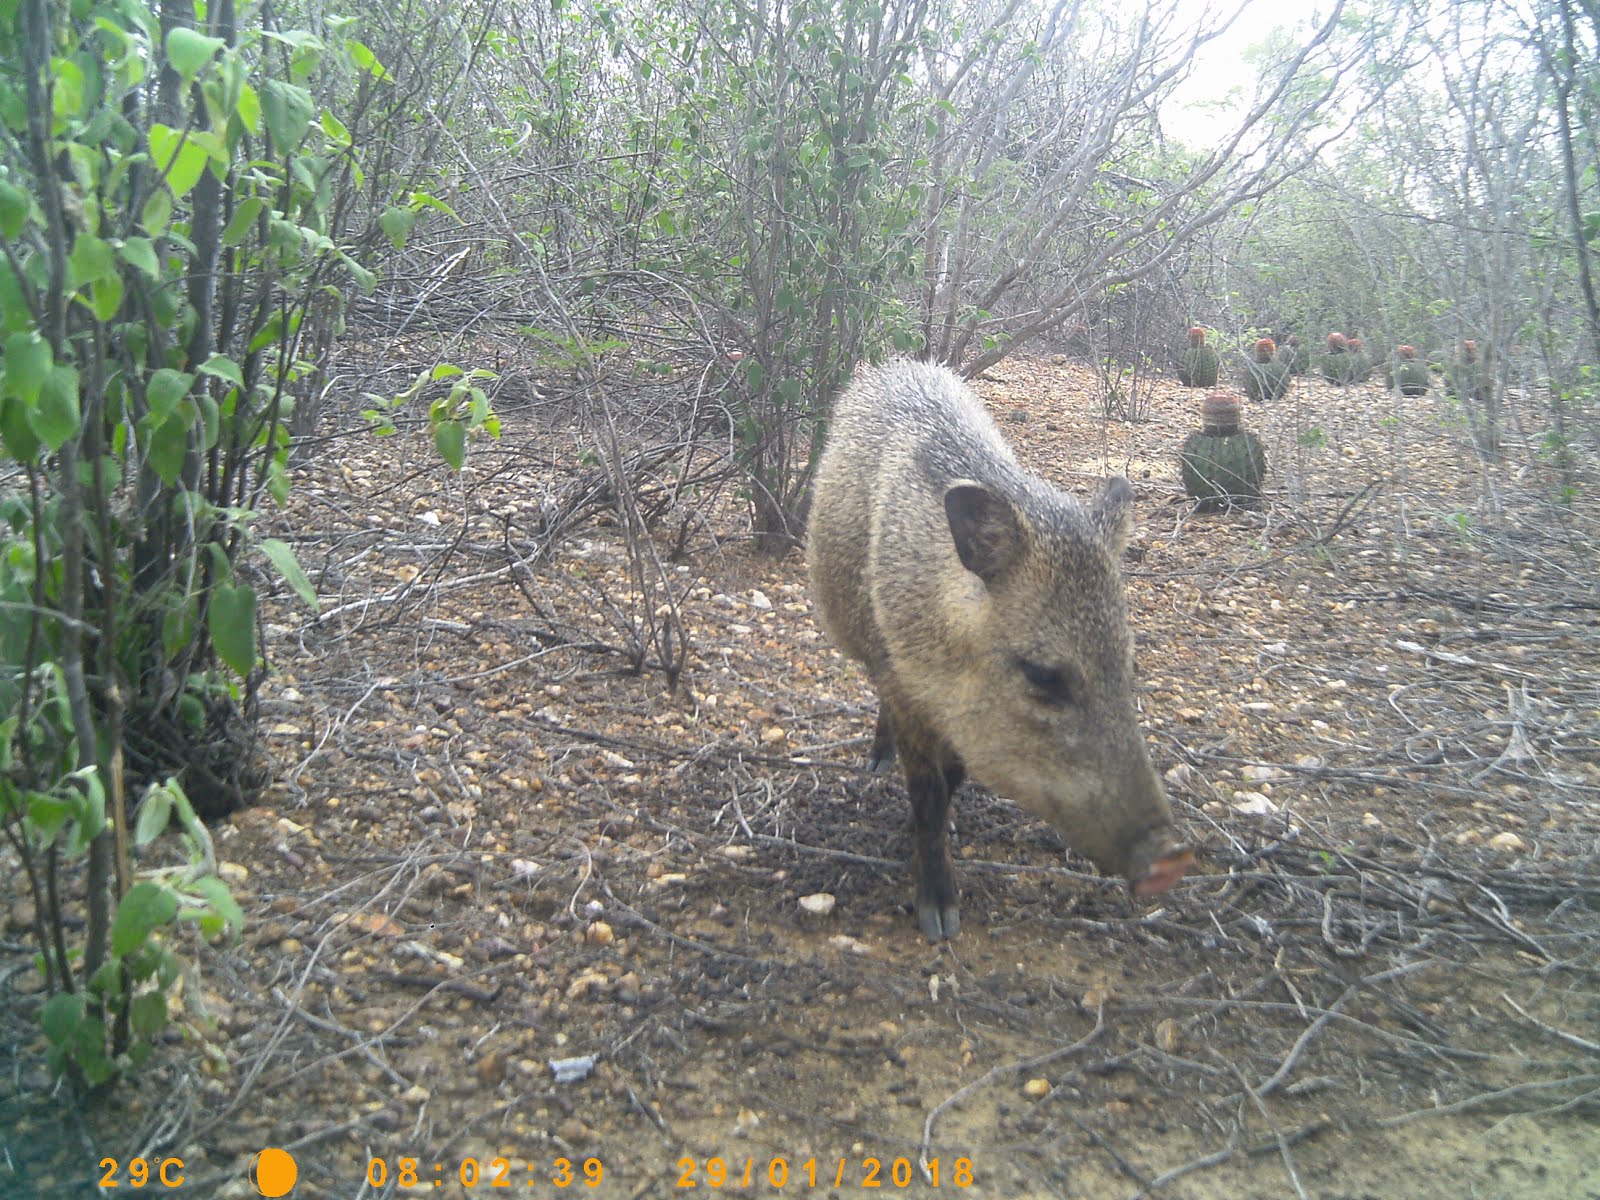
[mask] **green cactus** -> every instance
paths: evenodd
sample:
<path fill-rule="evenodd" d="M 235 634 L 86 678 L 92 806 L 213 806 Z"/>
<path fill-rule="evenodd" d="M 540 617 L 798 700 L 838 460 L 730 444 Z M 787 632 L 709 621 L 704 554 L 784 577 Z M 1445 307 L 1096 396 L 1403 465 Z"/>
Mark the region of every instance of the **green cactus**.
<path fill-rule="evenodd" d="M 1290 362 L 1278 356 L 1278 348 L 1271 338 L 1261 338 L 1255 343 L 1252 360 L 1246 363 L 1242 384 L 1247 395 L 1252 401 L 1277 400 L 1286 394 L 1292 380 L 1292 370 Z"/>
<path fill-rule="evenodd" d="M 1199 501 L 1198 508 L 1202 511 L 1213 511 L 1230 506 L 1249 507 L 1259 502 L 1266 469 L 1266 454 L 1261 442 L 1252 432 L 1242 430 L 1231 435 L 1215 436 L 1199 431 L 1192 433 L 1183 444 L 1180 463 L 1186 494 Z"/>
<path fill-rule="evenodd" d="M 1217 382 L 1219 370 L 1219 358 L 1215 349 L 1205 343 L 1205 330 L 1197 326 L 1188 330 L 1189 345 L 1180 353 L 1178 368 L 1179 381 L 1186 387 L 1213 387 Z"/>
<path fill-rule="evenodd" d="M 1462 341 L 1457 359 L 1445 366 L 1445 390 L 1452 398 L 1470 400 L 1486 403 L 1492 398 L 1493 383 L 1486 369 L 1489 354 L 1486 347 L 1483 356 L 1484 361 L 1479 361 L 1478 344 L 1473 340 Z"/>
<path fill-rule="evenodd" d="M 1297 335 L 1290 334 L 1278 349 L 1276 358 L 1288 364 L 1291 375 L 1303 375 L 1310 369 L 1311 357 L 1309 348 L 1303 344 Z"/>
<path fill-rule="evenodd" d="M 1426 363 L 1418 360 L 1414 346 L 1402 344 L 1396 347 L 1391 386 L 1396 386 L 1404 396 L 1419 396 L 1427 393 L 1431 386 L 1431 373 Z"/>
<path fill-rule="evenodd" d="M 1180 454 L 1180 469 L 1187 494 L 1198 501 L 1199 511 L 1213 511 L 1231 506 L 1250 507 L 1259 501 L 1262 481 L 1266 472 L 1266 455 L 1260 440 L 1253 434 L 1240 428 L 1240 401 L 1236 395 L 1225 391 L 1209 393 L 1202 405 L 1202 428 L 1185 439 Z"/>
<path fill-rule="evenodd" d="M 1319 370 L 1329 382 L 1341 385 L 1363 382 L 1370 377 L 1373 367 L 1372 362 L 1363 349 L 1360 339 L 1334 332 L 1328 335 L 1326 353 L 1319 357 Z"/>

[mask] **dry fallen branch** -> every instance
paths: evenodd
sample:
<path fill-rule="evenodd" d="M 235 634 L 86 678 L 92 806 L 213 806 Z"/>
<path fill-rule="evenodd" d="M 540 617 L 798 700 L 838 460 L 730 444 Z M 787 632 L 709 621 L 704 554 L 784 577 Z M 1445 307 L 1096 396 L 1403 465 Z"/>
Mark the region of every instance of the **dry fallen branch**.
<path fill-rule="evenodd" d="M 1547 1108 L 1540 1111 L 1554 1111 L 1589 1105 L 1600 1107 L 1600 1074 L 1583 1074 L 1555 1080 L 1530 1081 L 1477 1094 L 1452 1103 L 1414 1110 L 1391 1117 L 1374 1119 L 1373 1124 L 1379 1128 L 1394 1128 L 1421 1120 L 1499 1105 L 1516 1098 L 1556 1090 L 1589 1089 L 1564 1100 L 1555 1108 Z"/>

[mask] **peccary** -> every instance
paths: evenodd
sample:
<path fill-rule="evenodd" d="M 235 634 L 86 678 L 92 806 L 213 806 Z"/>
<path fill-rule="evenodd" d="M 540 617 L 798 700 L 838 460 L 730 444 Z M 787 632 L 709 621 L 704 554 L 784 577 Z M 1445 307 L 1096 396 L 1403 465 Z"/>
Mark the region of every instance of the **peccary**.
<path fill-rule="evenodd" d="M 861 371 L 837 400 L 815 482 L 807 551 L 812 590 L 824 628 L 846 654 L 864 664 L 881 702 L 871 765 L 887 770 L 898 751 L 910 797 L 916 919 L 929 939 L 949 938 L 959 930 L 958 900 L 946 833 L 950 798 L 967 774 L 1053 824 L 1073 847 L 1104 870 L 1125 875 L 1136 894 L 1160 893 L 1181 879 L 1194 855 L 1175 835 L 1170 809 L 1137 723 L 1131 691 L 1132 652 L 1118 565 L 1132 527 L 1132 488 L 1115 477 L 1091 509 L 1023 470 L 980 402 L 958 376 L 939 366 L 901 362 Z"/>

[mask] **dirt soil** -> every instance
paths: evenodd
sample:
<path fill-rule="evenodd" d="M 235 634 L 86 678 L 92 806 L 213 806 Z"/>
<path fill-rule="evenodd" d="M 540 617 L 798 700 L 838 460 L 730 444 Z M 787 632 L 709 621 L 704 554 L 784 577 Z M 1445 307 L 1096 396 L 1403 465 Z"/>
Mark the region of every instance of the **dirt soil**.
<path fill-rule="evenodd" d="M 216 826 L 216 849 L 250 923 L 238 944 L 195 945 L 174 1040 L 132 1084 L 81 1112 L 49 1092 L 10 860 L 0 1121 L 0 1196 L 101 1196 L 102 1160 L 182 1158 L 185 1184 L 163 1194 L 245 1198 L 256 1151 L 286 1147 L 300 1167 L 295 1197 L 461 1195 L 656 1197 L 710 1189 L 745 1196 L 1084 1197 L 1577 1200 L 1600 1197 L 1600 479 L 1591 438 L 1562 477 L 1541 441 L 1546 415 L 1513 405 L 1499 462 L 1481 462 L 1451 401 L 1301 380 L 1285 400 L 1246 411 L 1269 451 L 1269 497 L 1258 510 L 1197 516 L 1178 483 L 1174 449 L 1196 423 L 1198 392 L 1147 381 L 1143 422 L 1103 420 L 1093 375 L 1060 358 L 1006 362 L 978 387 L 1031 468 L 1087 498 L 1109 471 L 1129 474 L 1141 505 L 1127 570 L 1143 718 L 1181 824 L 1200 848 L 1197 870 L 1158 902 L 1134 902 L 1031 816 L 969 785 L 954 806 L 963 931 L 946 945 L 923 941 L 911 917 L 903 786 L 863 770 L 875 706 L 862 676 L 816 628 L 799 553 L 765 558 L 744 545 L 734 491 L 661 512 L 662 575 L 634 582 L 621 525 L 602 502 L 550 544 L 552 516 L 597 477 L 589 448 L 544 407 L 507 408 L 501 440 L 476 444 L 460 477 L 443 468 L 426 437 L 350 437 L 303 471 L 273 533 L 290 538 L 322 598 L 313 615 L 280 586 L 269 620 L 263 726 L 275 776 L 267 799 Z M 629 652 L 675 601 L 692 651 L 676 687 Z"/>

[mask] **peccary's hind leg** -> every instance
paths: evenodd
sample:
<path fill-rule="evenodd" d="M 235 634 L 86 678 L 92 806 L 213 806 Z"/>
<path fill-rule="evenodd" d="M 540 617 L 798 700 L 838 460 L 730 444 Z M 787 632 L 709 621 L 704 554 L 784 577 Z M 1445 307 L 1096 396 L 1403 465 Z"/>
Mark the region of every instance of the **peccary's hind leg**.
<path fill-rule="evenodd" d="M 943 768 L 924 753 L 913 753 L 901 747 L 912 813 L 912 869 L 916 884 L 915 910 L 919 926 L 926 937 L 935 941 L 955 936 L 960 926 L 958 897 L 947 834 L 950 801 L 964 774 L 959 763 Z"/>
<path fill-rule="evenodd" d="M 882 773 L 890 771 L 894 765 L 896 754 L 893 728 L 888 715 L 886 706 L 880 704 L 868 766 L 871 771 Z"/>

